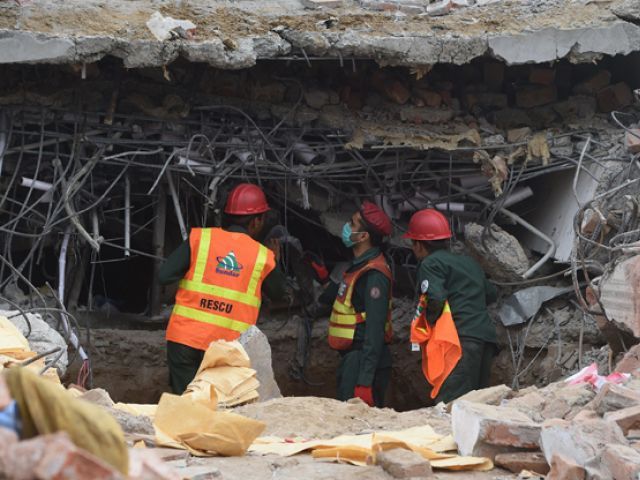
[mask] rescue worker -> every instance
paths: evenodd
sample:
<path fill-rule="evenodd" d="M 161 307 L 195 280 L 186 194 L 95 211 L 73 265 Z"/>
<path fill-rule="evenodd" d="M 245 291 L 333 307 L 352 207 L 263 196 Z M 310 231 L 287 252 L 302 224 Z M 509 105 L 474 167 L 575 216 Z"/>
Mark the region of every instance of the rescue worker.
<path fill-rule="evenodd" d="M 424 209 L 415 213 L 410 220 L 408 231 L 403 237 L 411 239 L 413 251 L 419 262 L 417 280 L 420 291 L 420 301 L 412 327 L 411 337 L 414 344 L 420 343 L 423 356 L 423 371 L 432 387 L 431 396 L 436 403 L 449 402 L 472 390 L 487 387 L 493 358 L 497 352 L 496 330 L 487 310 L 487 305 L 495 301 L 497 297 L 496 289 L 487 279 L 481 267 L 472 258 L 450 252 L 449 245 L 452 235 L 447 218 L 435 209 Z"/>
<path fill-rule="evenodd" d="M 168 363 L 171 387 L 176 394 L 181 394 L 193 379 L 210 343 L 217 340 L 234 340 L 257 322 L 263 293 L 273 300 L 279 300 L 285 296 L 285 276 L 277 267 L 279 256 L 279 244 L 277 240 L 271 241 L 268 248 L 256 241 L 264 227 L 265 213 L 270 210 L 263 191 L 256 185 L 245 183 L 236 186 L 229 194 L 224 211 L 224 228 L 192 228 L 188 239 L 170 255 L 159 271 L 159 282 L 164 285 L 180 281 L 175 303 L 166 332 Z"/>
<path fill-rule="evenodd" d="M 342 282 L 331 281 L 317 301 L 326 304 L 333 304 L 329 328 L 329 346 L 340 353 L 341 359 L 337 374 L 337 399 L 344 401 L 357 396 L 370 406 L 382 407 L 391 372 L 391 354 L 388 346 L 392 338 L 391 312 L 392 279 L 391 270 L 382 250 L 384 240 L 392 231 L 391 222 L 387 215 L 373 203 L 365 201 L 360 208 L 343 227 L 342 238 L 344 245 L 352 249 L 354 257 L 342 275 Z"/>

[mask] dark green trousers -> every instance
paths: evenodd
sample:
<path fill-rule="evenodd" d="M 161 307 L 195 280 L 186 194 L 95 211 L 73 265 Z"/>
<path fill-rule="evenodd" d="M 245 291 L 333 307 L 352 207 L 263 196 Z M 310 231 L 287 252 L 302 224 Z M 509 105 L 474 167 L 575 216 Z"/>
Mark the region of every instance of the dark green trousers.
<path fill-rule="evenodd" d="M 342 355 L 341 361 L 337 371 L 337 399 L 343 401 L 353 398 L 355 389 L 359 375 L 362 355 L 362 350 L 352 350 Z M 372 387 L 373 397 L 375 406 L 381 408 L 384 406 L 384 401 L 391 374 L 391 367 L 384 367 L 376 370 Z"/>
<path fill-rule="evenodd" d="M 442 402 L 447 403 L 473 390 L 489 387 L 489 380 L 493 359 L 497 352 L 495 344 L 468 337 L 461 337 L 460 340 L 462 348 L 462 356 L 455 368 L 447 378 L 441 388 L 434 400 L 435 404 Z"/>
<path fill-rule="evenodd" d="M 184 392 L 189 383 L 193 380 L 202 361 L 205 352 L 179 343 L 167 341 L 167 360 L 169 371 L 169 380 L 171 388 L 175 394 L 180 395 Z"/>

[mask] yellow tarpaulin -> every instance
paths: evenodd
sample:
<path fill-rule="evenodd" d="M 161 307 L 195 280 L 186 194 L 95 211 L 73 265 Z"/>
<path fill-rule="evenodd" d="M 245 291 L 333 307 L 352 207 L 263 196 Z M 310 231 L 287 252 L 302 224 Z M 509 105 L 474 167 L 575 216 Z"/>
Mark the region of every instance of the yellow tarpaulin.
<path fill-rule="evenodd" d="M 15 325 L 4 316 L 0 316 L 0 353 L 21 352 L 30 351 L 29 343 Z"/>
<path fill-rule="evenodd" d="M 157 445 L 172 448 L 186 449 L 194 456 L 235 456 L 244 455 L 250 445 L 266 427 L 264 423 L 232 413 L 213 410 L 208 405 L 196 401 L 188 396 L 178 396 L 164 393 L 161 398 L 155 416 L 154 423 Z"/>
<path fill-rule="evenodd" d="M 265 437 L 257 439 L 248 450 L 252 452 L 263 454 L 275 454 L 283 456 L 290 456 L 305 452 L 311 452 L 314 458 L 327 459 L 359 465 L 364 465 L 375 462 L 375 454 L 380 451 L 388 450 L 394 448 L 402 448 L 414 451 L 430 461 L 433 467 L 448 470 L 489 470 L 494 467 L 490 459 L 476 457 L 460 457 L 453 453 L 445 453 L 457 448 L 451 437 L 437 434 L 430 426 L 421 426 L 398 431 L 384 431 L 361 435 L 344 435 L 332 439 L 307 441 L 301 440 L 286 440 L 276 437 Z"/>
<path fill-rule="evenodd" d="M 250 368 L 250 360 L 244 349 L 239 342 L 216 341 L 211 343 L 204 356 L 195 378 L 187 387 L 184 396 L 190 396 L 195 400 L 206 403 L 207 401 L 213 406 L 230 407 L 252 402 L 258 399 L 257 391 L 259 383 L 256 377 L 256 371 Z"/>

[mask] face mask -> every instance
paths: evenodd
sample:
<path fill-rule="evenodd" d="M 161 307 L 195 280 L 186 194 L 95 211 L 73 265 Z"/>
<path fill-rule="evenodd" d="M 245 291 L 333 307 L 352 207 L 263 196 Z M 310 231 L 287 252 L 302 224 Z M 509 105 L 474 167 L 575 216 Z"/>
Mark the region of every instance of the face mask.
<path fill-rule="evenodd" d="M 352 228 L 349 222 L 348 222 L 344 224 L 342 231 L 342 241 L 344 245 L 348 248 L 350 248 L 354 246 L 357 242 L 353 242 L 351 239 L 352 234 L 357 233 L 364 233 L 362 232 L 356 232 L 352 231 Z"/>

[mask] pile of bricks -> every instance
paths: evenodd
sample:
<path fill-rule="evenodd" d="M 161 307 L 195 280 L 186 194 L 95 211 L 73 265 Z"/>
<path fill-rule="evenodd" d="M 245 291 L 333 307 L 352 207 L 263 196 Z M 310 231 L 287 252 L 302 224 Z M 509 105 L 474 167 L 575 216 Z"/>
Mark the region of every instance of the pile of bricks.
<path fill-rule="evenodd" d="M 623 385 L 607 383 L 598 390 L 588 384 L 570 385 L 564 382 L 552 384 L 540 390 L 531 387 L 516 393 L 504 386 L 473 392 L 455 401 L 452 406 L 452 421 L 454 436 L 462 455 L 477 455 L 492 458 L 497 465 L 519 474 L 523 470 L 545 475 L 548 480 L 563 479 L 609 478 L 629 480 L 640 478 L 640 344 L 631 349 L 618 366 L 633 376 Z"/>

